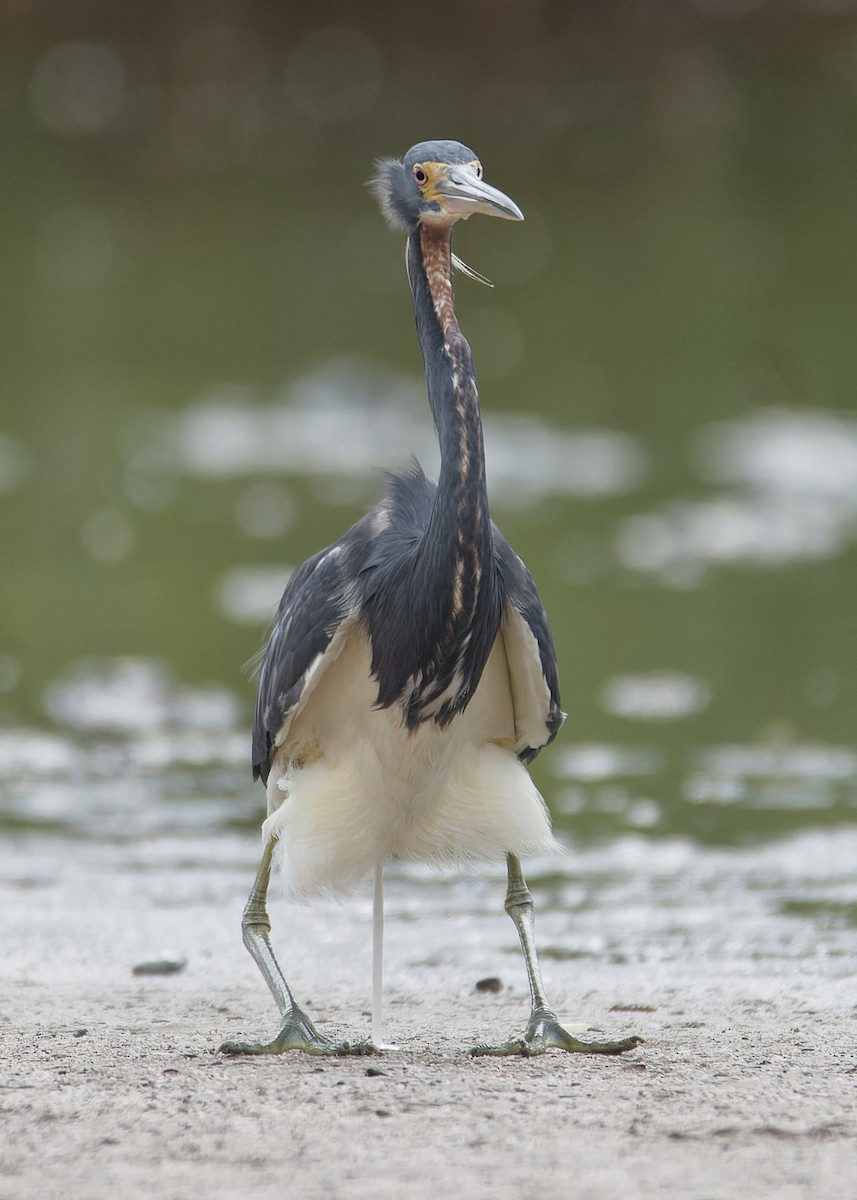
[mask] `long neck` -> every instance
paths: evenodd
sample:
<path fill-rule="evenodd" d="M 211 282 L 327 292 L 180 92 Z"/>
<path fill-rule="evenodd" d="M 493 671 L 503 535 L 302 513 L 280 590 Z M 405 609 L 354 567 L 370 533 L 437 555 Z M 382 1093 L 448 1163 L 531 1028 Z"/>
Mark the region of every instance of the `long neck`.
<path fill-rule="evenodd" d="M 475 604 L 483 564 L 491 548 L 491 533 L 485 477 L 484 445 L 477 387 L 470 348 L 458 325 L 454 309 L 451 275 L 451 241 L 449 228 L 421 226 L 410 234 L 408 244 L 408 272 L 412 290 L 418 336 L 424 358 L 428 395 L 440 443 L 441 465 L 438 489 L 426 537 L 440 556 L 455 559 L 456 600 L 460 603 L 462 586 Z"/>

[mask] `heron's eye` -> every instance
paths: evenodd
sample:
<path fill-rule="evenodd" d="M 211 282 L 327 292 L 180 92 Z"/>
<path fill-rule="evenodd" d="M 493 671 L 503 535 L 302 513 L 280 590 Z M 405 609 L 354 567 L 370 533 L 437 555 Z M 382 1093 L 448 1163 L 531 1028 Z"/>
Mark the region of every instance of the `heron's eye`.
<path fill-rule="evenodd" d="M 428 181 L 428 176 L 421 166 L 415 166 L 413 169 L 413 177 L 417 184 L 421 187 L 425 186 Z"/>
<path fill-rule="evenodd" d="M 475 163 L 475 171 L 477 178 L 481 179 L 483 175 L 483 169 L 481 163 Z"/>

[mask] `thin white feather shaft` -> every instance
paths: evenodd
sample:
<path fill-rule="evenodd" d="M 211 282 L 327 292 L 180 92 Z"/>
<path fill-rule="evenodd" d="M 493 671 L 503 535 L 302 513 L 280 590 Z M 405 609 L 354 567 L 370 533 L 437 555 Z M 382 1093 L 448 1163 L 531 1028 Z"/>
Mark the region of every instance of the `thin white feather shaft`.
<path fill-rule="evenodd" d="M 493 283 L 486 277 L 464 262 L 461 258 L 452 253 L 451 260 L 453 267 L 469 278 L 490 288 L 494 287 Z"/>
<path fill-rule="evenodd" d="M 383 961 L 383 926 L 384 922 L 383 899 L 383 863 L 379 861 L 375 864 L 374 881 L 373 910 L 373 970 L 372 974 L 373 992 L 372 1015 L 372 1039 L 376 1047 L 381 1048 L 383 1044 L 382 1011 Z"/>

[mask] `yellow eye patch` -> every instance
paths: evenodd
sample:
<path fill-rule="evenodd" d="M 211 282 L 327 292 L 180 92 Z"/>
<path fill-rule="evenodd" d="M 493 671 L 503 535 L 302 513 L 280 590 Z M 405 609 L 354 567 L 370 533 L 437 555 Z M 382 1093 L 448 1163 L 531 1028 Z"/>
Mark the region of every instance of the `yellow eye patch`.
<path fill-rule="evenodd" d="M 438 193 L 437 189 L 444 179 L 449 169 L 450 164 L 439 162 L 424 162 L 415 165 L 413 169 L 413 176 L 426 200 L 431 201 L 442 201 L 442 194 Z M 474 160 L 468 166 L 472 167 L 480 178 L 482 174 L 481 162 Z"/>

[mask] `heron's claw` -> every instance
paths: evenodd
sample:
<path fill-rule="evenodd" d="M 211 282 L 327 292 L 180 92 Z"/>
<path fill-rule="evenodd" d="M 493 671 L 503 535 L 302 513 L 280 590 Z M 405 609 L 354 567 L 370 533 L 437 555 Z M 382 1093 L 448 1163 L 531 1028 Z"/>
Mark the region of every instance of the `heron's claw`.
<path fill-rule="evenodd" d="M 346 1056 L 372 1055 L 380 1052 L 371 1042 L 354 1043 L 346 1042 L 334 1042 L 318 1031 L 308 1016 L 298 1008 L 288 1015 L 276 1037 L 269 1043 L 236 1042 L 226 1041 L 219 1046 L 217 1052 L 232 1055 L 277 1055 L 296 1050 L 315 1055 Z"/>
<path fill-rule="evenodd" d="M 527 1057 L 544 1053 L 552 1047 L 573 1053 L 617 1055 L 634 1049 L 645 1040 L 637 1035 L 616 1041 L 598 1042 L 585 1042 L 571 1035 L 559 1022 L 552 1011 L 538 1008 L 533 1013 L 523 1036 L 495 1046 L 479 1045 L 472 1047 L 470 1053 L 474 1056 L 508 1056 L 519 1055 Z"/>

